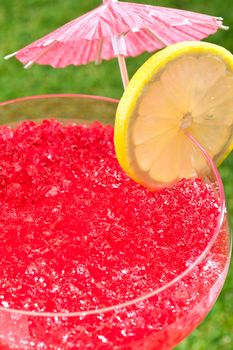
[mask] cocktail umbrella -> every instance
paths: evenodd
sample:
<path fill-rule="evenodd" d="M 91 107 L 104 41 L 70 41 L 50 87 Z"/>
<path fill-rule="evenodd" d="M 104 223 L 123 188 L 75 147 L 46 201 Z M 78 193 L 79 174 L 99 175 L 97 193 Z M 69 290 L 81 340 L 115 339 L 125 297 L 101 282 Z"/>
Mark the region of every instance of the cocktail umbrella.
<path fill-rule="evenodd" d="M 124 87 L 128 85 L 128 75 L 125 61 L 125 57 L 132 56 L 136 56 L 146 51 L 151 52 L 160 49 L 165 46 L 181 41 L 194 40 L 200 40 L 216 32 L 219 28 L 227 29 L 222 23 L 222 18 L 205 15 L 197 13 L 169 8 L 124 2 L 116 0 L 103 0 L 103 3 L 98 7 L 66 24 L 49 34 L 18 51 L 5 57 L 6 59 L 15 55 L 28 69 L 34 63 L 50 65 L 55 68 L 59 68 L 71 65 L 76 66 L 94 61 L 99 64 L 103 60 L 109 60 L 117 56 L 119 64 Z"/>

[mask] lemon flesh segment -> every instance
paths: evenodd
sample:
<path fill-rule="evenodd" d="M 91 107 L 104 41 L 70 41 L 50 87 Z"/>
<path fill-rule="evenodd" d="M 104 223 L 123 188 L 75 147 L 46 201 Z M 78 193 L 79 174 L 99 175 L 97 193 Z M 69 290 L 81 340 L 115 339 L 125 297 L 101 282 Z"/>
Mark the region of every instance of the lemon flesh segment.
<path fill-rule="evenodd" d="M 196 139 L 209 153 L 218 164 L 233 147 L 233 57 L 227 50 L 212 44 L 200 42 L 191 42 L 172 45 L 156 54 L 143 65 L 132 79 L 119 104 L 116 119 L 114 141 L 118 160 L 125 171 L 136 181 L 149 187 L 155 187 L 175 181 L 182 178 L 188 178 L 199 175 L 207 166 L 202 154 L 186 135 L 191 133 Z"/>

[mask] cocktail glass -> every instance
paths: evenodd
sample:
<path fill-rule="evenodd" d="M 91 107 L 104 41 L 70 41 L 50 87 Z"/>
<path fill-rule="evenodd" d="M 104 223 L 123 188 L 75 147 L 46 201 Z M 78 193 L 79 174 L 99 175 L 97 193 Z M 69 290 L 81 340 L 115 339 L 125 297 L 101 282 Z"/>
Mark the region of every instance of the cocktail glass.
<path fill-rule="evenodd" d="M 146 295 L 140 296 L 133 300 L 129 300 L 124 303 L 100 309 L 89 310 L 85 312 L 59 313 L 37 312 L 0 308 L 0 349 L 19 349 L 23 350 L 32 349 L 105 349 L 166 350 L 171 349 L 192 332 L 209 312 L 218 297 L 225 280 L 229 264 L 231 248 L 231 240 L 226 215 L 223 185 L 217 169 L 204 150 L 201 150 L 206 160 L 208 171 L 203 172 L 202 177 L 205 182 L 212 185 L 220 203 L 220 212 L 213 237 L 199 257 L 187 264 L 187 269 L 166 284 Z M 71 95 L 47 95 L 22 98 L 5 102 L 0 104 L 0 124 L 15 125 L 21 121 L 28 119 L 38 121 L 42 119 L 55 118 L 64 122 L 89 123 L 96 119 L 105 124 L 114 124 L 114 118 L 118 101 L 113 99 L 100 97 L 69 94 Z M 193 140 L 197 147 L 202 147 Z"/>

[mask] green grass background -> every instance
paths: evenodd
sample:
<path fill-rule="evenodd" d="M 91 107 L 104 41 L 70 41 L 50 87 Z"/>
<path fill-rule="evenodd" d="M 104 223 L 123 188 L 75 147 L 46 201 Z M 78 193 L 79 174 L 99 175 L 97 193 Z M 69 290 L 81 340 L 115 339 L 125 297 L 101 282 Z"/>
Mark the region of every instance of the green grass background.
<path fill-rule="evenodd" d="M 122 91 L 122 87 L 116 60 L 105 62 L 98 67 L 94 64 L 78 67 L 68 67 L 64 69 L 56 70 L 46 66 L 35 66 L 29 70 L 24 70 L 21 64 L 15 59 L 7 62 L 3 60 L 4 55 L 11 53 L 76 17 L 100 4 L 101 0 L 87 0 L 83 1 L 73 0 L 0 0 L 0 101 L 30 95 L 49 93 L 80 93 L 100 95 L 120 98 Z M 175 349 L 180 350 L 233 350 L 233 265 L 231 265 L 227 281 L 221 294 L 215 306 L 206 319 L 185 341 Z M 233 0 L 191 0 L 173 0 L 149 1 L 141 0 L 141 3 L 179 8 L 224 17 L 224 23 L 232 27 L 228 32 L 220 31 L 206 40 L 223 46 L 233 52 Z M 222 165 L 220 169 L 225 186 L 229 212 L 229 217 L 233 217 L 233 153 Z M 148 58 L 150 54 L 144 54 L 139 57 L 127 59 L 127 63 L 130 76 L 134 73 L 139 66 Z"/>

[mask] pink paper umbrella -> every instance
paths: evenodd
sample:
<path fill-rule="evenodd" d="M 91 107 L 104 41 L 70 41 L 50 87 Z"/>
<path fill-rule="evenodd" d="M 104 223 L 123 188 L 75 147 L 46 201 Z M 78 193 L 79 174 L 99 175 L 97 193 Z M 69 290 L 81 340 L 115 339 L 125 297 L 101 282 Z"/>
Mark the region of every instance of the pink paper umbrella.
<path fill-rule="evenodd" d="M 216 32 L 219 28 L 229 29 L 222 24 L 222 18 L 210 16 L 192 12 L 168 8 L 132 3 L 122 2 L 115 0 L 104 0 L 101 6 L 66 24 L 51 33 L 20 50 L 12 54 L 5 57 L 6 59 L 16 55 L 17 59 L 19 60 L 28 68 L 35 63 L 49 65 L 55 68 L 59 68 L 71 65 L 76 66 L 94 61 L 99 64 L 103 60 L 109 60 L 117 56 L 119 64 L 124 87 L 128 85 L 128 75 L 125 61 L 125 57 L 136 56 L 146 51 L 151 52 L 176 42 L 202 39 Z"/>

